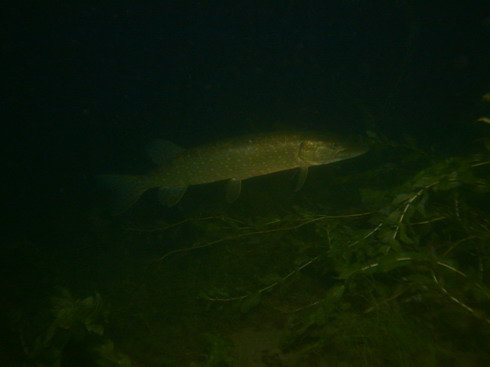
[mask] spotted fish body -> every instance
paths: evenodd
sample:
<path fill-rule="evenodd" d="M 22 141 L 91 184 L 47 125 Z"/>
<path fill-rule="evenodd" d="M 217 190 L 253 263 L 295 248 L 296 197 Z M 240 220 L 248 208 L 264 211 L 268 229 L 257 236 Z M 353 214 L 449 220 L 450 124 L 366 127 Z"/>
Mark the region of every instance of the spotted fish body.
<path fill-rule="evenodd" d="M 186 150 L 181 149 L 168 142 L 161 142 L 152 146 L 149 153 L 160 166 L 145 176 L 118 176 L 112 175 L 102 176 L 102 180 L 120 191 L 122 200 L 121 206 L 130 207 L 147 189 L 159 187 L 160 191 L 160 199 L 169 206 L 174 205 L 180 200 L 188 186 L 228 180 L 227 197 L 228 201 L 233 201 L 239 196 L 242 180 L 281 171 L 300 168 L 298 189 L 305 180 L 308 167 L 327 164 L 357 156 L 367 151 L 366 147 L 358 142 L 332 135 L 305 133 L 270 133 L 239 137 L 200 146 Z"/>

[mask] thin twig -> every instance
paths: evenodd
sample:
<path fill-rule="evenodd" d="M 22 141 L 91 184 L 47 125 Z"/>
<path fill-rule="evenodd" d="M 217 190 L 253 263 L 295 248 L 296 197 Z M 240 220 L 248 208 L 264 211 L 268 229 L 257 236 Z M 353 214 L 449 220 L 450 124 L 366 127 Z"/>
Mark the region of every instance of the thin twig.
<path fill-rule="evenodd" d="M 261 294 L 267 291 L 284 282 L 289 278 L 295 274 L 299 272 L 319 259 L 319 256 L 311 259 L 304 264 L 294 269 L 290 272 L 278 280 L 264 287 L 253 293 L 239 296 L 226 298 L 222 298 L 206 297 L 207 300 L 217 302 L 227 302 L 241 300 L 257 294 Z"/>
<path fill-rule="evenodd" d="M 333 219 L 348 218 L 364 216 L 372 214 L 372 212 L 368 212 L 364 213 L 359 213 L 347 215 L 331 216 L 321 216 L 312 218 L 292 226 L 274 228 L 257 231 L 242 233 L 199 244 L 190 247 L 177 249 L 168 252 L 162 256 L 155 260 L 157 261 L 161 261 L 172 255 L 192 251 L 198 249 L 206 248 L 221 243 L 225 242 L 258 235 L 279 232 L 295 230 L 309 224 L 329 219 Z"/>
<path fill-rule="evenodd" d="M 490 324 L 490 319 L 487 318 L 482 315 L 474 309 L 463 302 L 454 296 L 450 294 L 447 290 L 439 281 L 434 272 L 432 272 L 432 277 L 435 283 L 444 295 L 445 294 L 450 299 L 461 307 L 463 308 L 475 316 L 475 317 L 480 319 Z"/>

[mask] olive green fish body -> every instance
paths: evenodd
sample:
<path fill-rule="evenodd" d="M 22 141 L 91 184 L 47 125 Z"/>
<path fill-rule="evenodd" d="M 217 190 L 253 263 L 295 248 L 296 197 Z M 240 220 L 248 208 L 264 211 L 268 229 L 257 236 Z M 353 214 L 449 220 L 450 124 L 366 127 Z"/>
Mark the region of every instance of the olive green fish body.
<path fill-rule="evenodd" d="M 240 180 L 295 168 L 304 164 L 298 155 L 302 137 L 291 135 L 266 134 L 237 138 L 205 145 L 187 150 L 152 173 L 154 180 L 164 187 L 178 187 L 209 183 L 233 178 Z"/>
<path fill-rule="evenodd" d="M 122 199 L 119 209 L 126 209 L 137 201 L 143 192 L 154 187 L 160 188 L 160 198 L 169 206 L 174 205 L 180 200 L 188 186 L 203 184 L 224 180 L 229 180 L 228 191 L 229 202 L 237 198 L 240 193 L 241 181 L 245 179 L 300 167 L 301 171 L 299 188 L 306 177 L 307 167 L 325 164 L 354 157 L 364 153 L 368 150 L 363 144 L 333 135 L 305 133 L 270 133 L 239 137 L 200 146 L 186 150 L 180 150 L 175 146 L 171 149 L 163 143 L 159 150 L 163 152 L 171 150 L 175 152 L 171 159 L 166 160 L 162 157 L 157 157 L 153 154 L 155 161 L 162 162 L 159 167 L 143 177 L 110 175 L 102 176 L 102 181 L 118 190 Z"/>

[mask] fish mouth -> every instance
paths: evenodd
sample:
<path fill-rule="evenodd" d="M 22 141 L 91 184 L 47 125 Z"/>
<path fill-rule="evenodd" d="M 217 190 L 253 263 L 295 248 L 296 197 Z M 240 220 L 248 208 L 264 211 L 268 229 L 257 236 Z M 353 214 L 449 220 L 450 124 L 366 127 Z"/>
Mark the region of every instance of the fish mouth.
<path fill-rule="evenodd" d="M 363 145 L 358 147 L 354 151 L 354 156 L 356 156 L 361 155 L 367 153 L 370 149 L 370 147 L 367 143 Z"/>
<path fill-rule="evenodd" d="M 364 138 L 359 137 L 361 138 L 353 138 L 349 140 L 349 141 L 345 143 L 345 155 L 349 157 L 355 157 L 364 154 L 370 150 L 370 145 L 368 141 Z"/>

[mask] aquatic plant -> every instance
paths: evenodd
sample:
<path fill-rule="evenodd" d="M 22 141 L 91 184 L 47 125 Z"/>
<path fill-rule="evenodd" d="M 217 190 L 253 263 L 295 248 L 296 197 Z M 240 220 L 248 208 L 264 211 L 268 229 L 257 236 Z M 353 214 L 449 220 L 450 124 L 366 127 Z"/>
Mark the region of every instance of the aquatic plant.
<path fill-rule="evenodd" d="M 484 341 L 490 334 L 490 296 L 488 268 L 490 264 L 490 251 L 487 244 L 490 237 L 490 218 L 488 214 L 489 171 L 490 161 L 486 154 L 457 157 L 428 158 L 414 151 L 406 164 L 377 169 L 375 183 L 366 179 L 372 172 L 349 177 L 359 189 L 361 211 L 326 215 L 315 205 L 298 206 L 288 213 L 272 213 L 251 217 L 226 215 L 187 219 L 175 225 L 186 227 L 198 238 L 191 246 L 176 248 L 165 253 L 156 262 L 166 264 L 184 256 L 191 259 L 205 256 L 208 266 L 200 296 L 208 304 L 208 310 L 228 310 L 229 314 L 251 314 L 259 309 L 280 319 L 284 328 L 283 351 L 305 364 L 381 366 L 388 365 L 413 366 L 432 366 L 443 361 L 456 359 L 469 364 L 487 358 Z M 150 235 L 175 229 L 174 224 L 162 224 L 142 231 Z M 381 185 L 384 176 L 387 183 Z"/>
<path fill-rule="evenodd" d="M 50 367 L 55 367 L 63 365 L 84 365 L 89 360 L 91 364 L 103 367 L 110 367 L 117 366 L 130 367 L 131 363 L 127 356 L 117 351 L 112 341 L 104 336 L 104 327 L 107 321 L 107 309 L 99 293 L 80 299 L 73 296 L 67 289 L 59 288 L 51 298 L 51 319 L 44 325 L 44 330 L 31 341 L 27 340 L 27 329 L 22 336 L 24 351 L 30 362 L 37 366 Z"/>

